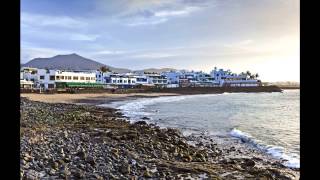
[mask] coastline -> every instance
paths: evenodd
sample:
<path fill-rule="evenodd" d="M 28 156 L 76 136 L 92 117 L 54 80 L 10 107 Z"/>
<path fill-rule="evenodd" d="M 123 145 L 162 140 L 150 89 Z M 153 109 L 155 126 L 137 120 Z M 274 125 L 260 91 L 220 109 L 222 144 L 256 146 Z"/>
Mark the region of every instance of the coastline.
<path fill-rule="evenodd" d="M 63 114 L 62 120 L 69 123 L 58 124 L 45 122 L 38 127 L 32 127 L 35 137 L 41 135 L 45 137 L 50 133 L 45 131 L 50 131 L 54 137 L 58 138 L 66 132 L 76 139 L 80 136 L 81 142 L 87 145 L 88 141 L 82 141 L 81 136 L 87 137 L 83 139 L 98 141 L 93 145 L 89 143 L 89 146 L 106 146 L 104 150 L 109 152 L 108 156 L 112 163 L 107 169 L 113 168 L 116 171 L 107 173 L 101 172 L 97 175 L 103 178 L 115 178 L 146 177 L 158 178 L 162 177 L 171 178 L 178 178 L 187 174 L 192 177 L 202 177 L 205 173 L 207 177 L 224 179 L 249 178 L 264 178 L 298 179 L 300 170 L 296 169 L 285 168 L 282 164 L 257 158 L 249 158 L 242 154 L 240 158 L 226 156 L 231 152 L 236 152 L 240 151 L 234 147 L 223 149 L 218 148 L 216 143 L 212 142 L 204 145 L 200 143 L 194 146 L 187 143 L 188 139 L 182 135 L 177 130 L 171 129 L 160 129 L 152 124 L 148 126 L 143 120 L 131 125 L 116 109 L 110 108 L 95 107 L 98 104 L 109 103 L 113 101 L 136 99 L 140 97 L 153 97 L 178 95 L 176 94 L 165 94 L 159 93 L 146 95 L 139 93 L 139 94 L 105 96 L 94 96 L 88 95 L 79 97 L 79 94 L 67 99 L 52 98 L 45 98 L 46 96 L 35 97 L 29 95 L 29 99 L 36 100 L 30 101 L 23 99 L 21 107 L 25 107 L 29 103 L 34 103 L 44 111 L 47 109 L 57 108 L 61 111 L 66 111 L 72 115 L 66 117 Z M 34 143 L 27 142 L 34 137 L 27 133 L 22 136 L 23 142 L 28 146 L 32 148 Z M 84 175 L 88 178 L 86 169 L 81 170 L 70 167 L 68 178 L 80 173 L 73 171 L 85 172 Z M 143 157 L 138 161 L 130 155 L 125 153 L 129 151 L 139 157 Z M 58 114 L 50 114 L 51 119 L 61 119 Z M 20 121 L 28 124 L 30 118 L 23 117 Z M 34 116 L 47 119 L 46 113 Z M 21 159 L 29 159 L 22 150 Z M 118 165 L 119 159 L 124 160 L 125 164 Z M 23 172 L 27 177 L 29 170 L 22 169 Z M 82 119 L 95 119 L 96 120 L 87 122 Z M 73 105 L 69 103 L 82 104 L 90 104 L 88 105 Z M 57 162 L 59 167 L 64 166 L 63 163 Z M 86 164 L 86 158 L 83 158 L 83 163 Z M 109 145 L 105 140 L 113 142 Z M 123 148 L 122 144 L 130 144 Z M 133 158 L 136 162 L 134 163 L 130 162 Z M 142 168 L 136 165 L 142 163 Z M 86 115 L 79 115 L 79 111 Z M 50 129 L 43 130 L 43 126 Z M 58 100 L 62 101 L 63 104 L 59 104 Z M 38 102 L 34 102 L 37 101 L 43 101 L 48 103 Z M 67 124 L 72 122 L 72 127 Z M 87 149 L 85 153 L 91 153 Z M 22 94 L 21 97 L 28 97 Z M 38 108 L 31 108 L 33 111 Z M 64 176 L 60 173 L 59 177 Z M 55 141 L 53 137 L 51 141 Z M 152 144 L 151 148 L 147 148 Z M 102 99 L 108 97 L 103 101 Z"/>
<path fill-rule="evenodd" d="M 190 95 L 211 94 L 234 93 L 255 93 L 266 92 L 270 93 L 275 92 L 281 92 L 284 90 L 276 86 L 262 86 L 258 87 L 202 87 L 175 88 L 155 89 L 148 89 L 142 90 L 132 89 L 128 89 L 125 91 L 121 91 L 113 93 L 107 90 L 104 92 L 97 92 L 93 91 L 81 93 L 81 91 L 75 94 L 63 93 L 44 94 L 34 93 L 20 93 L 21 97 L 26 97 L 32 100 L 50 103 L 62 103 L 85 104 L 106 104 L 111 102 L 116 101 L 130 100 L 138 98 L 145 98 L 165 96 L 173 96 Z"/>

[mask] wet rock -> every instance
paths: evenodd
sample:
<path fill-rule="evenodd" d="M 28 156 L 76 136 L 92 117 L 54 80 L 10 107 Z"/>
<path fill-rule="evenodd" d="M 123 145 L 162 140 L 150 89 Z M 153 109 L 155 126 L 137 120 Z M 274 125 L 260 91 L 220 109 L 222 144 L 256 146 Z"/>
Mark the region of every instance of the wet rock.
<path fill-rule="evenodd" d="M 240 158 L 230 159 L 233 154 L 237 153 L 233 147 L 229 148 L 231 154 L 226 154 L 228 147 L 221 148 L 216 144 L 206 143 L 211 140 L 203 135 L 203 139 L 194 136 L 185 138 L 175 129 L 163 129 L 155 125 L 148 125 L 144 120 L 130 125 L 121 114 L 115 114 L 116 110 L 112 109 L 89 106 L 82 106 L 67 104 L 51 104 L 22 100 L 20 124 L 23 124 L 20 142 L 20 174 L 25 180 L 28 173 L 29 178 L 52 179 L 139 179 L 189 179 L 197 179 L 205 173 L 208 178 L 217 179 L 217 175 L 228 173 L 223 179 L 260 179 L 264 177 L 270 179 L 298 179 L 288 173 L 299 173 L 298 170 L 292 170 L 276 164 L 271 165 L 271 161 L 262 161 L 255 158 Z M 186 140 L 196 142 L 203 142 L 205 146 L 197 147 L 189 145 Z M 247 151 L 243 153 L 255 153 Z"/>
<path fill-rule="evenodd" d="M 139 121 L 135 122 L 135 125 L 146 125 L 148 124 L 144 121 Z"/>
<path fill-rule="evenodd" d="M 255 162 L 253 160 L 249 159 L 244 159 L 244 161 L 242 165 L 242 167 L 254 167 L 255 166 Z"/>

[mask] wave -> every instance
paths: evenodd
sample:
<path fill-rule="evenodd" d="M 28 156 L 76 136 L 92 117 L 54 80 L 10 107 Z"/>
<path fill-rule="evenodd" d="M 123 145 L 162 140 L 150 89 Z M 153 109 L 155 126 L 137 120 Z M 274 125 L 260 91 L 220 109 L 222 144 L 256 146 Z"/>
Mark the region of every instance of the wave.
<path fill-rule="evenodd" d="M 278 159 L 281 159 L 286 161 L 282 164 L 285 165 L 286 167 L 295 168 L 300 168 L 300 159 L 298 155 L 293 153 L 288 154 L 285 152 L 285 148 L 279 146 L 267 145 L 265 144 L 261 141 L 256 139 L 249 134 L 241 131 L 235 128 L 231 130 L 230 135 L 234 137 L 239 138 L 242 142 L 251 144 L 270 155 Z"/>
<path fill-rule="evenodd" d="M 218 94 L 208 94 L 204 95 L 194 95 L 174 96 L 165 96 L 153 98 L 141 98 L 136 100 L 130 101 L 124 104 L 117 107 L 117 109 L 121 110 L 122 113 L 126 116 L 132 119 L 129 120 L 132 120 L 143 117 L 144 116 L 149 116 L 153 114 L 153 112 L 147 111 L 149 112 L 144 111 L 144 108 L 147 106 L 159 103 L 173 102 L 180 101 L 191 98 L 200 97 L 216 96 Z"/>

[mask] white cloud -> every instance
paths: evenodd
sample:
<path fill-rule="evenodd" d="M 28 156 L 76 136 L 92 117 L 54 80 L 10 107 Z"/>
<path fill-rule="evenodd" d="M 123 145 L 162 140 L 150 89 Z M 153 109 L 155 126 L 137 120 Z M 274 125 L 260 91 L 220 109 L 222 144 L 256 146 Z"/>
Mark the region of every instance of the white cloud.
<path fill-rule="evenodd" d="M 25 63 L 32 59 L 37 58 L 42 58 L 51 57 L 60 54 L 67 54 L 74 53 L 71 51 L 63 50 L 59 50 L 50 48 L 46 48 L 30 47 L 22 47 L 21 50 L 21 63 Z"/>
<path fill-rule="evenodd" d="M 163 53 L 159 53 L 153 52 L 155 53 L 143 53 L 130 56 L 130 57 L 135 58 L 147 58 L 151 59 L 164 58 L 173 57 L 178 55 L 176 54 Z"/>
<path fill-rule="evenodd" d="M 94 54 L 96 54 L 111 55 L 119 54 L 123 54 L 126 52 L 124 51 L 116 51 L 118 50 L 114 51 L 108 50 L 102 50 L 104 51 L 99 51 Z"/>
<path fill-rule="evenodd" d="M 70 28 L 82 28 L 88 26 L 86 25 L 88 24 L 83 21 L 77 20 L 77 19 L 66 16 L 52 16 L 44 15 L 29 13 L 21 13 L 21 22 L 22 26 L 31 26 L 50 27 Z"/>
<path fill-rule="evenodd" d="M 151 19 L 148 19 L 130 20 L 133 21 L 126 24 L 128 26 L 134 26 L 149 25 L 155 25 L 166 22 L 169 19 L 164 18 L 158 19 L 159 18 L 155 18 Z"/>
<path fill-rule="evenodd" d="M 208 6 L 207 0 L 194 2 L 195 1 L 170 0 L 131 0 L 129 1 L 126 0 L 122 1 L 112 1 L 107 3 L 102 1 L 97 2 L 98 9 L 104 9 L 103 11 L 115 20 L 121 24 L 124 24 L 128 26 L 153 25 L 164 23 L 174 17 L 182 17 L 190 14 L 196 11 L 204 8 Z"/>
<path fill-rule="evenodd" d="M 154 13 L 154 16 L 159 17 L 165 17 L 176 16 L 187 15 L 199 9 L 200 8 L 194 7 L 185 7 L 184 9 L 180 10 L 167 10 L 159 11 Z"/>
<path fill-rule="evenodd" d="M 82 34 L 71 34 L 70 39 L 71 40 L 86 41 L 94 41 L 100 36 L 96 35 Z"/>

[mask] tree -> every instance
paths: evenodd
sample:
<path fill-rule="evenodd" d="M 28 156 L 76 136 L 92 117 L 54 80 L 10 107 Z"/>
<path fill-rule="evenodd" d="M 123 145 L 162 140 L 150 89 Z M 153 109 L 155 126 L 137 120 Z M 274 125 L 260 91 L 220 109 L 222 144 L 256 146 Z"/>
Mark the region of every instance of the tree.
<path fill-rule="evenodd" d="M 259 76 L 258 72 L 257 74 L 256 72 L 255 77 L 258 78 Z"/>
<path fill-rule="evenodd" d="M 100 69 L 100 71 L 104 73 L 105 72 L 109 72 L 110 70 L 111 69 L 105 66 L 101 66 Z"/>
<path fill-rule="evenodd" d="M 250 76 L 252 75 L 250 71 L 246 71 L 246 73 L 249 77 Z"/>

